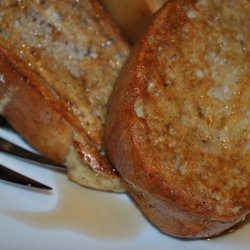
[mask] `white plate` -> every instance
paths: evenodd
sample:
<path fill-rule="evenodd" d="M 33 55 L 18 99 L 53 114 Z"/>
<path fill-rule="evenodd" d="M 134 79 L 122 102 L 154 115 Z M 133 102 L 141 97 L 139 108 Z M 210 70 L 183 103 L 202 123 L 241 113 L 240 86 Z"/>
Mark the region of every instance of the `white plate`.
<path fill-rule="evenodd" d="M 52 192 L 38 192 L 20 188 L 0 181 L 0 249 L 4 250 L 11 249 L 25 250 L 30 249 L 34 250 L 39 249 L 43 250 L 56 249 L 82 249 L 113 249 L 117 250 L 140 249 L 146 250 L 147 249 L 202 249 L 206 250 L 211 249 L 233 249 L 244 250 L 249 249 L 250 243 L 250 221 L 245 222 L 240 228 L 233 232 L 210 240 L 180 240 L 162 234 L 145 219 L 134 204 L 126 194 L 117 194 L 100 192 L 83 188 L 67 180 L 65 175 L 8 157 L 0 153 L 0 161 L 11 168 L 38 180 L 54 188 Z M 0 136 L 6 137 L 10 138 L 20 145 L 28 147 L 20 138 L 0 129 Z"/>

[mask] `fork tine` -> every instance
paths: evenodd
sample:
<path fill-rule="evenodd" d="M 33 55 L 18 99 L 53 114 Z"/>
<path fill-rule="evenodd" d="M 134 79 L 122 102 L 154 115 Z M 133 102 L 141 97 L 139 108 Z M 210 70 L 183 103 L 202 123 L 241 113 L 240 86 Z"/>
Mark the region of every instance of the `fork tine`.
<path fill-rule="evenodd" d="M 20 157 L 24 160 L 31 161 L 38 163 L 40 163 L 41 166 L 45 166 L 51 168 L 58 169 L 56 170 L 66 171 L 66 167 L 64 165 L 56 163 L 57 162 L 52 161 L 41 155 L 36 154 L 22 148 L 8 141 L 1 138 L 0 139 L 0 152 L 1 152 L 13 155 L 13 156 Z M 8 168 L 3 165 L 0 164 L 0 180 L 2 180 L 12 184 L 24 186 L 30 188 L 35 188 L 47 190 L 52 190 L 52 188 L 42 183 L 21 174 Z M 14 132 L 12 128 L 4 117 L 0 115 L 0 126 L 9 129 Z"/>
<path fill-rule="evenodd" d="M 54 169 L 66 172 L 66 166 L 62 164 L 60 164 L 51 160 L 50 160 L 43 156 L 29 151 L 22 148 L 10 142 L 5 140 L 2 138 L 0 138 L 0 151 L 5 153 L 10 154 L 14 156 L 19 157 L 27 161 L 31 161 L 33 162 L 40 163 L 39 165 Z"/>
<path fill-rule="evenodd" d="M 10 169 L 0 164 L 0 179 L 12 184 L 24 186 L 30 188 L 37 188 L 47 190 L 52 190 L 52 188 L 42 183 L 32 179 L 28 177 Z"/>

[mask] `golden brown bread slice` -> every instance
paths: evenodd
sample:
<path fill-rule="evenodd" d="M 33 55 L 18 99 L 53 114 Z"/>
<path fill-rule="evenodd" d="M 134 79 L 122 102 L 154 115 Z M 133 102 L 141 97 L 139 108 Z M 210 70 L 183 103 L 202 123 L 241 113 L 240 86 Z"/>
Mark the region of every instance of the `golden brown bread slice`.
<path fill-rule="evenodd" d="M 143 31 L 146 27 L 152 16 L 167 0 L 118 0 L 120 1 L 114 0 L 99 0 L 111 17 L 119 27 L 123 33 L 130 43 L 134 44 L 137 40 L 139 36 Z"/>
<path fill-rule="evenodd" d="M 128 47 L 113 24 L 100 5 L 95 1 L 82 1 L 64 0 L 59 2 L 54 0 L 44 1 L 40 0 L 34 1 L 29 0 L 25 1 L 6 0 L 0 2 L 0 90 L 0 111 L 20 134 L 33 146 L 50 158 L 67 165 L 69 178 L 82 185 L 103 190 L 118 191 L 124 190 L 123 184 L 115 171 L 107 161 L 102 146 L 102 137 L 106 114 L 106 104 L 114 82 L 128 54 Z"/>
<path fill-rule="evenodd" d="M 133 52 L 128 62 L 118 78 L 110 99 L 106 128 L 106 146 L 108 156 L 123 178 L 131 194 L 149 220 L 165 233 L 181 237 L 206 237 L 217 234 L 242 220 L 250 211 L 250 63 L 249 57 L 250 47 L 250 2 L 246 0 L 215 1 L 211 0 L 178 0 L 168 2 L 155 18 Z"/>

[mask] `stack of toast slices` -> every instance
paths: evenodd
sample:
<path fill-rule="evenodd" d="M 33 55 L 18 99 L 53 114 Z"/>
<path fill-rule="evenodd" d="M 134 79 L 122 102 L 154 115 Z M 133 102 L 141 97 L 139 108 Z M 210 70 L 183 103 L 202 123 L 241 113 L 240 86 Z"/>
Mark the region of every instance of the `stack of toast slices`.
<path fill-rule="evenodd" d="M 59 5 L 55 0 L 42 0 L 30 1 L 6 0 L 0 2 L 0 112 L 28 143 L 49 158 L 67 166 L 69 179 L 83 186 L 101 190 L 119 192 L 127 190 L 149 220 L 164 233 L 179 237 L 192 238 L 209 237 L 220 233 L 243 220 L 250 212 L 250 62 L 249 58 L 250 44 L 250 4 L 248 0 L 217 1 L 213 0 L 144 0 L 132 1 L 62 0 Z"/>

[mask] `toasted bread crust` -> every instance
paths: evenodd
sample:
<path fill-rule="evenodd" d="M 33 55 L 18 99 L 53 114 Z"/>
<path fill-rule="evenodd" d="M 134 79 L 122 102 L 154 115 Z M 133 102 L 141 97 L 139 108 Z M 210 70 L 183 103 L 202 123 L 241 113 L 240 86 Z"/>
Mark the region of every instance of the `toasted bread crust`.
<path fill-rule="evenodd" d="M 249 1 L 231 1 L 225 2 L 181 0 L 179 1 L 169 1 L 156 17 L 135 49 L 117 81 L 110 99 L 106 130 L 106 147 L 108 156 L 125 181 L 132 195 L 146 216 L 163 232 L 180 237 L 206 237 L 218 234 L 243 219 L 250 212 L 249 182 L 250 178 L 249 127 L 250 123 L 249 116 L 250 99 L 249 78 L 249 34 L 248 29 L 250 21 Z"/>
<path fill-rule="evenodd" d="M 82 1 L 78 3 L 68 0 L 63 1 L 58 5 L 57 1 L 27 1 L 23 2 L 15 1 L 7 1 L 1 3 L 2 15 L 0 46 L 1 72 L 3 83 L 0 88 L 1 102 L 1 112 L 18 132 L 33 146 L 49 158 L 67 165 L 69 178 L 82 185 L 98 189 L 112 191 L 123 191 L 124 187 L 120 178 L 108 162 L 102 150 L 102 132 L 106 115 L 106 104 L 115 79 L 128 53 L 128 47 L 120 35 L 117 29 L 96 1 Z"/>

